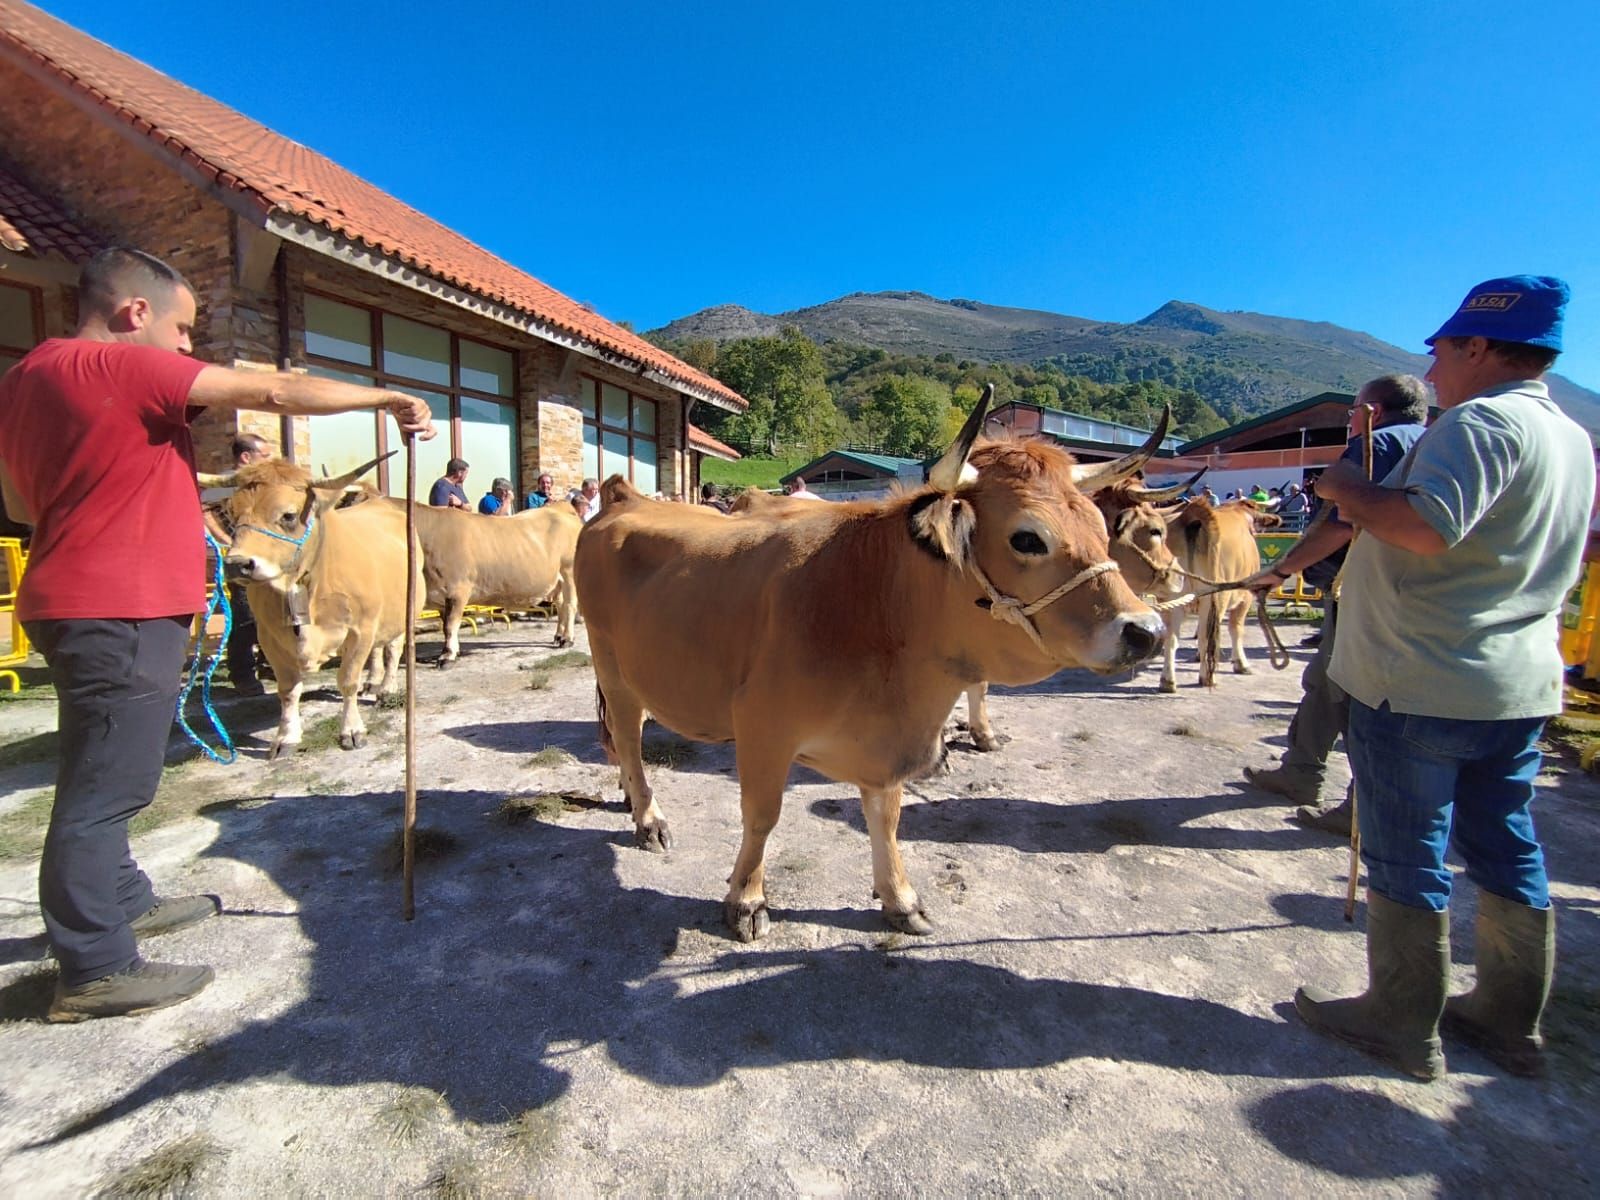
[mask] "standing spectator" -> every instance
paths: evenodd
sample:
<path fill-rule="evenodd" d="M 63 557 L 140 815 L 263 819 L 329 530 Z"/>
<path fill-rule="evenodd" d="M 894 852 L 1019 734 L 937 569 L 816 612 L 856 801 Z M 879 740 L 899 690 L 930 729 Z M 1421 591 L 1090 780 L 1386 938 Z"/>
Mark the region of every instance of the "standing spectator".
<path fill-rule="evenodd" d="M 508 479 L 496 477 L 492 482 L 491 489 L 478 503 L 478 513 L 486 515 L 511 516 L 515 511 L 512 485 Z"/>
<path fill-rule="evenodd" d="M 701 487 L 701 503 L 714 508 L 721 513 L 727 514 L 730 510 L 730 505 L 720 494 L 716 484 L 708 482 Z"/>
<path fill-rule="evenodd" d="M 1345 694 L 1326 674 L 1335 647 L 1339 605 L 1331 591 L 1354 531 L 1336 512 L 1292 548 L 1278 563 L 1255 576 L 1246 586 L 1259 590 L 1275 589 L 1297 574 L 1324 593 L 1324 621 L 1317 651 L 1302 675 L 1303 695 L 1288 730 L 1288 745 L 1277 768 L 1244 768 L 1244 778 L 1254 786 L 1283 796 L 1302 806 L 1296 816 L 1303 823 L 1349 837 L 1350 803 L 1348 796 L 1335 805 L 1320 806 L 1329 755 L 1346 726 L 1348 709 Z M 1425 383 L 1412 375 L 1383 376 L 1364 385 L 1357 397 L 1358 410 L 1374 409 L 1373 478 L 1383 480 L 1422 436 L 1429 405 Z M 1351 437 L 1340 460 L 1360 465 L 1364 456 L 1364 437 Z M 1365 429 L 1364 417 L 1351 427 Z"/>
<path fill-rule="evenodd" d="M 1206 501 L 1207 504 L 1214 508 L 1220 503 L 1218 497 L 1211 487 L 1208 485 L 1202 488 L 1201 494 L 1200 498 Z"/>
<path fill-rule="evenodd" d="M 1251 488 L 1246 497 L 1253 502 L 1260 504 L 1266 504 L 1269 499 L 1267 492 L 1257 483 L 1251 485 Z"/>
<path fill-rule="evenodd" d="M 809 490 L 805 478 L 797 476 L 786 486 L 786 492 L 791 498 L 820 501 L 824 498 Z"/>
<path fill-rule="evenodd" d="M 525 508 L 530 510 L 542 508 L 554 498 L 554 484 L 552 476 L 548 472 L 539 474 L 535 490 L 529 493 L 526 498 Z"/>
<path fill-rule="evenodd" d="M 1299 484 L 1291 482 L 1286 490 L 1277 512 L 1289 522 L 1302 525 L 1309 506 L 1309 498 Z"/>
<path fill-rule="evenodd" d="M 257 652 L 258 639 L 256 621 L 248 603 L 247 586 L 243 581 L 227 584 L 231 611 L 231 627 L 226 649 L 230 680 L 237 694 L 244 696 L 260 696 L 265 690 L 258 677 Z M 272 448 L 263 438 L 252 434 L 241 434 L 232 441 L 231 450 L 235 469 L 270 460 L 273 456 Z M 228 540 L 225 536 L 218 541 L 225 545 Z"/>
<path fill-rule="evenodd" d="M 1350 697 L 1348 744 L 1355 776 L 1369 903 L 1367 992 L 1344 1000 L 1310 986 L 1298 991 L 1295 1008 L 1313 1030 L 1347 1041 L 1417 1077 L 1433 1079 L 1445 1072 L 1439 1032 L 1475 1045 L 1513 1074 L 1542 1073 L 1541 1019 L 1555 964 L 1554 920 L 1543 857 L 1530 814 L 1545 719 L 1562 709 L 1562 664 L 1553 628 L 1580 563 L 1595 484 L 1589 437 L 1554 404 L 1542 379 L 1559 354 L 1567 286 L 1557 278 L 1517 276 L 1480 283 L 1429 341 L 1434 361 L 1427 374 L 1442 414 L 1386 480 L 1369 483 L 1352 463 L 1336 463 L 1322 475 L 1318 491 L 1363 532 L 1347 557 L 1345 596 L 1329 675 Z M 1446 1001 L 1450 960 L 1448 907 L 1453 881 L 1444 856 L 1452 840 L 1478 890 L 1475 989 Z"/>
<path fill-rule="evenodd" d="M 58 701 L 59 759 L 49 827 L 40 863 L 39 895 L 46 928 L 60 971 L 47 1019 L 64 1023 L 143 1012 L 183 1002 L 202 991 L 215 976 L 209 967 L 146 962 L 139 942 L 206 920 L 219 909 L 213 896 L 158 897 L 130 853 L 127 822 L 151 802 L 161 775 L 192 617 L 205 603 L 205 548 L 189 423 L 198 408 L 240 409 L 304 416 L 386 408 L 405 431 L 433 437 L 428 407 L 413 396 L 290 373 L 227 369 L 191 360 L 190 332 L 196 318 L 195 292 L 175 270 L 151 255 L 120 247 L 97 253 L 80 272 L 79 325 L 72 337 L 46 340 L 0 378 L 0 488 L 14 517 L 37 522 L 31 557 L 17 600 L 18 615 L 49 666 Z"/>
<path fill-rule="evenodd" d="M 579 513 L 586 523 L 598 515 L 601 506 L 598 481 L 593 478 L 587 478 L 583 480 L 580 494 L 585 506 Z"/>
<path fill-rule="evenodd" d="M 471 507 L 463 486 L 470 466 L 464 459 L 452 458 L 447 463 L 446 474 L 434 482 L 430 490 L 429 505 L 471 511 Z"/>

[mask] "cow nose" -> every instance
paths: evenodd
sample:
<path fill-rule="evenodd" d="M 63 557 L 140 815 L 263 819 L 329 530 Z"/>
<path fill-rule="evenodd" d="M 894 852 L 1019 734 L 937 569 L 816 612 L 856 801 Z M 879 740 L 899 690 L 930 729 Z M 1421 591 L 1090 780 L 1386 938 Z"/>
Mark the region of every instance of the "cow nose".
<path fill-rule="evenodd" d="M 1134 662 L 1142 661 L 1154 654 L 1161 644 L 1165 631 L 1164 626 L 1157 615 L 1150 612 L 1128 620 L 1122 629 L 1122 640 L 1127 661 Z"/>
<path fill-rule="evenodd" d="M 231 580 L 238 580 L 248 578 L 254 575 L 255 566 L 253 558 L 236 558 L 230 556 L 224 560 L 225 576 Z"/>

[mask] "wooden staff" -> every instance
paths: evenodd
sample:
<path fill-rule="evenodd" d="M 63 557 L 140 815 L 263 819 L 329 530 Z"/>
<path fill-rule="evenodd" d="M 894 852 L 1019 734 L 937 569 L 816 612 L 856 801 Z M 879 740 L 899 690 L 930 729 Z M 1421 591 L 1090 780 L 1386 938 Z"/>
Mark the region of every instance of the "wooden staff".
<path fill-rule="evenodd" d="M 1353 778 L 1350 790 L 1351 806 L 1351 832 L 1347 884 L 1344 914 L 1346 922 L 1353 923 L 1357 895 L 1361 841 L 1358 818 L 1358 797 L 1355 783 Z M 1374 408 L 1370 404 L 1364 409 L 1363 444 L 1363 465 L 1366 478 L 1370 483 L 1373 473 L 1373 450 Z M 1359 532 L 1352 534 L 1351 544 L 1352 549 Z"/>
<path fill-rule="evenodd" d="M 403 920 L 412 921 L 415 914 L 413 887 L 416 809 L 415 698 L 416 666 L 415 651 L 416 555 L 414 506 L 416 487 L 415 434 L 407 433 L 405 437 L 406 459 L 406 590 L 405 611 L 405 789 L 402 840 L 403 870 Z"/>

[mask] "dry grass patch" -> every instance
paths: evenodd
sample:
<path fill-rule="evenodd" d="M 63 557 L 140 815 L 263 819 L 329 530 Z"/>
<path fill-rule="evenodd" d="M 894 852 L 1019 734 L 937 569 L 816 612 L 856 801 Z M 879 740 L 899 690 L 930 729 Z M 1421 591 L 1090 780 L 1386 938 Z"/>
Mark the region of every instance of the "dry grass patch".
<path fill-rule="evenodd" d="M 480 1167 L 463 1153 L 443 1162 L 424 1186 L 430 1193 L 445 1200 L 472 1200 L 490 1193 Z"/>
<path fill-rule="evenodd" d="M 378 1110 L 377 1119 L 390 1141 L 398 1145 L 410 1144 L 424 1131 L 442 1118 L 445 1111 L 443 1097 L 438 1093 L 424 1089 L 411 1089 Z"/>
<path fill-rule="evenodd" d="M 0 1024 L 27 1021 L 43 1021 L 54 994 L 58 972 L 52 967 L 18 978 L 0 990 Z M 40 949 L 41 955 L 45 948 L 42 943 Z"/>
<path fill-rule="evenodd" d="M 551 1152 L 555 1146 L 560 1126 L 559 1110 L 553 1106 L 548 1108 L 526 1110 L 508 1126 L 506 1137 L 509 1147 L 514 1153 L 529 1158 L 540 1158 Z"/>
<path fill-rule="evenodd" d="M 208 1166 L 226 1157 L 228 1150 L 208 1135 L 195 1133 L 168 1143 L 141 1161 L 107 1178 L 95 1192 L 98 1197 L 140 1200 L 183 1196 L 188 1193 Z"/>
<path fill-rule="evenodd" d="M 597 795 L 571 791 L 563 791 L 511 796 L 506 797 L 493 812 L 494 817 L 507 824 L 519 824 L 531 820 L 557 821 L 568 813 L 584 811 L 603 806 L 603 801 Z"/>
<path fill-rule="evenodd" d="M 1204 736 L 1201 730 L 1196 726 L 1187 722 L 1179 722 L 1168 729 L 1169 735 L 1192 738 L 1200 738 Z"/>
<path fill-rule="evenodd" d="M 697 757 L 700 748 L 694 743 L 672 734 L 657 736 L 644 742 L 641 749 L 641 757 L 645 763 L 670 768 L 674 768 Z"/>
<path fill-rule="evenodd" d="M 529 757 L 525 762 L 526 767 L 534 769 L 559 767 L 571 765 L 577 762 L 576 757 L 569 752 L 558 747 L 551 746 L 542 749 Z"/>
<path fill-rule="evenodd" d="M 437 861 L 454 852 L 459 845 L 459 838 L 445 830 L 419 826 L 414 829 L 413 849 L 415 862 Z M 385 868 L 391 872 L 403 870 L 403 832 L 395 832 L 385 843 L 382 858 Z"/>
<path fill-rule="evenodd" d="M 549 671 L 540 669 L 530 672 L 528 685 L 531 690 L 547 690 L 552 686 L 553 676 Z"/>
<path fill-rule="evenodd" d="M 566 651 L 551 656 L 538 663 L 535 669 L 541 669 L 547 671 L 553 671 L 585 667 L 591 666 L 592 660 L 590 655 L 580 651 Z"/>

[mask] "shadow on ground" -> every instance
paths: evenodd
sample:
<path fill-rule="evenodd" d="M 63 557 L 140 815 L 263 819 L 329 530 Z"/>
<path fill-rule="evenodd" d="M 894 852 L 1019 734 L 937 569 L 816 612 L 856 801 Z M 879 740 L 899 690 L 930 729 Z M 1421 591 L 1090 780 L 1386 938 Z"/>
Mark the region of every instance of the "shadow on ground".
<path fill-rule="evenodd" d="M 631 834 L 542 821 L 507 827 L 490 816 L 501 796 L 479 791 L 430 792 L 424 808 L 426 827 L 455 839 L 459 850 L 418 866 L 419 917 L 409 924 L 399 920 L 399 881 L 389 864 L 400 796 L 371 793 L 330 801 L 317 796 L 219 802 L 204 812 L 221 827 L 208 856 L 250 862 L 298 901 L 298 912 L 225 911 L 223 922 L 297 919 L 311 947 L 305 995 L 285 1011 L 212 1041 L 105 1108 L 87 1112 L 47 1141 L 60 1142 L 178 1094 L 280 1074 L 327 1086 L 383 1081 L 435 1090 L 463 1117 L 494 1124 L 557 1099 L 569 1084 L 560 1060 L 574 1045 L 602 1044 L 619 1067 L 663 1086 L 699 1088 L 739 1068 L 849 1058 L 995 1071 L 1036 1067 L 1084 1056 L 1108 1057 L 1228 1075 L 1321 1077 L 1359 1068 L 1338 1051 L 1305 1048 L 1300 1031 L 1211 1002 L 1092 982 L 1024 977 L 1002 967 L 933 956 L 929 942 L 890 951 L 856 939 L 827 950 L 743 947 L 724 938 L 719 904 L 639 887 L 620 893 L 614 867 Z M 789 910 L 775 915 L 788 925 L 821 924 L 855 935 L 879 931 L 877 914 L 851 910 Z M 38 1019 L 48 996 L 47 975 L 35 974 L 14 982 L 0 997 L 8 1019 Z M 692 964 L 678 957 L 683 938 L 714 939 Z M 293 960 L 262 966 L 291 974 L 302 950 L 276 949 Z"/>

